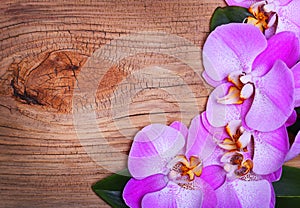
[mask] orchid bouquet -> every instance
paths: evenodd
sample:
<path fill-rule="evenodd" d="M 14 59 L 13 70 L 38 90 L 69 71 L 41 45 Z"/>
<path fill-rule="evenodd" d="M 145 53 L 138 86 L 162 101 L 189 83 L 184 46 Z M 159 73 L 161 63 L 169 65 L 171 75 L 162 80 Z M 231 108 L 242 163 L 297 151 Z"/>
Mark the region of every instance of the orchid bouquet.
<path fill-rule="evenodd" d="M 203 47 L 203 59 L 204 71 L 202 76 L 214 89 L 207 100 L 206 111 L 194 117 L 189 127 L 177 120 L 168 126 L 161 124 L 149 124 L 135 135 L 128 159 L 128 171 L 113 175 L 98 182 L 93 186 L 93 190 L 103 199 L 113 207 L 181 207 L 185 208 L 202 207 L 263 207 L 288 206 L 294 203 L 299 203 L 299 177 L 300 171 L 296 168 L 283 167 L 284 163 L 300 154 L 300 142 L 299 123 L 295 125 L 299 116 L 300 98 L 300 56 L 299 40 L 300 34 L 299 0 L 270 0 L 266 1 L 246 0 L 227 0 L 228 7 L 215 9 L 210 26 L 211 31 Z M 288 130 L 293 131 L 295 137 L 290 142 Z"/>

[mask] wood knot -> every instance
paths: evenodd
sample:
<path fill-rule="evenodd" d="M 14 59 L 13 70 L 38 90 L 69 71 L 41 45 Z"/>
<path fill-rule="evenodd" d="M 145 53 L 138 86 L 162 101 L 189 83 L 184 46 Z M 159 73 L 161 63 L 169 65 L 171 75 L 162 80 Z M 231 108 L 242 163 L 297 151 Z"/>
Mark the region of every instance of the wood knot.
<path fill-rule="evenodd" d="M 73 88 L 76 81 L 76 78 L 87 58 L 87 56 L 71 51 L 58 51 L 40 55 L 39 63 L 38 61 L 33 63 L 25 59 L 18 63 L 12 65 L 13 71 L 13 78 L 10 84 L 11 84 L 13 96 L 19 101 L 26 104 L 38 105 L 54 109 L 60 112 L 67 113 L 71 111 L 72 105 Z"/>

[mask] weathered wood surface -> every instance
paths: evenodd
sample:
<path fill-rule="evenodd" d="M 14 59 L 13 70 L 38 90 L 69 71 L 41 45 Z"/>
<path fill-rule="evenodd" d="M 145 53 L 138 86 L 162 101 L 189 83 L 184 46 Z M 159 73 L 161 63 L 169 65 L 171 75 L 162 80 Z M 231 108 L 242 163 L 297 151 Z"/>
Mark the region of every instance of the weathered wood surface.
<path fill-rule="evenodd" d="M 141 1 L 87 1 L 83 0 L 73 1 L 29 1 L 5 0 L 0 3 L 1 16 L 0 27 L 0 82 L 1 86 L 0 111 L 0 207 L 108 207 L 92 192 L 90 185 L 114 171 L 122 169 L 126 164 L 126 157 L 133 137 L 137 130 L 152 122 L 170 123 L 175 120 L 181 120 L 188 125 L 192 117 L 198 112 L 203 111 L 210 89 L 198 74 L 202 72 L 200 51 L 208 32 L 209 19 L 215 7 L 224 5 L 223 1 L 199 0 L 175 1 L 171 0 Z M 300 167 L 299 160 L 295 160 L 291 165 Z"/>

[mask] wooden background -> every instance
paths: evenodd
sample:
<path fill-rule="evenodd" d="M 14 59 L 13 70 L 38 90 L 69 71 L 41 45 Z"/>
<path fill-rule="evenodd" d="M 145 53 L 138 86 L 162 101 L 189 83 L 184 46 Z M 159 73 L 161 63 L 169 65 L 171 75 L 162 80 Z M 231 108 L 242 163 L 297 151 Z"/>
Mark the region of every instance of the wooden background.
<path fill-rule="evenodd" d="M 188 63 L 201 63 L 200 51 L 208 32 L 209 19 L 216 7 L 226 5 L 220 0 L 198 0 L 176 1 L 172 0 L 134 1 L 129 0 L 107 1 L 47 1 L 5 0 L 0 3 L 1 16 L 0 25 L 0 90 L 0 207 L 108 207 L 91 190 L 91 185 L 100 179 L 126 166 L 126 157 L 133 137 L 138 130 L 151 122 L 169 123 L 175 120 L 182 120 L 187 126 L 193 116 L 204 110 L 207 97 L 211 90 L 199 75 L 203 68 L 193 67 Z M 115 56 L 113 63 L 105 60 L 101 51 L 103 47 L 108 49 L 108 57 Z M 299 159 L 288 164 L 300 167 Z M 121 51 L 124 55 L 119 61 L 117 53 Z M 135 35 L 143 31 L 144 36 Z"/>

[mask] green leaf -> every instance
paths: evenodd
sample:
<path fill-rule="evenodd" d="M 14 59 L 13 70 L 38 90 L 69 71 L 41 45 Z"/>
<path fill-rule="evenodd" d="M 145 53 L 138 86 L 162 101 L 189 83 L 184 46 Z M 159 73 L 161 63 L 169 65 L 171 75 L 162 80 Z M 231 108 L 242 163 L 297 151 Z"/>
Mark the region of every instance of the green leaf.
<path fill-rule="evenodd" d="M 286 196 L 291 197 L 300 197 L 300 169 L 298 168 L 293 167 L 283 166 L 282 176 L 280 180 L 278 182 L 274 182 L 273 185 L 275 192 L 277 197 L 282 197 Z"/>
<path fill-rule="evenodd" d="M 210 32 L 214 30 L 216 27 L 221 25 L 235 22 L 238 23 L 242 23 L 247 17 L 252 16 L 253 18 L 253 15 L 249 12 L 247 8 L 235 6 L 228 6 L 226 7 L 220 7 L 216 8 L 211 19 L 210 24 Z"/>
<path fill-rule="evenodd" d="M 298 168 L 293 167 L 283 166 L 283 170 L 281 179 L 277 182 L 274 182 L 273 185 L 276 195 L 276 207 L 298 207 L 294 205 L 299 205 L 300 203 L 300 169 Z"/>
<path fill-rule="evenodd" d="M 126 208 L 128 207 L 125 203 L 123 199 L 122 194 L 124 188 L 126 184 L 130 179 L 131 178 L 130 174 L 126 168 L 125 170 L 107 177 L 99 181 L 92 186 L 93 191 L 103 200 L 114 208 Z"/>
<path fill-rule="evenodd" d="M 282 208 L 295 207 L 299 207 L 300 201 L 300 197 L 276 197 L 276 206 L 274 207 L 278 208 Z"/>

